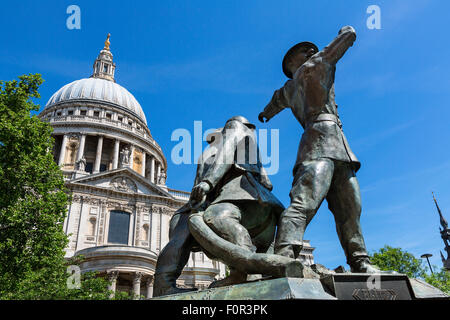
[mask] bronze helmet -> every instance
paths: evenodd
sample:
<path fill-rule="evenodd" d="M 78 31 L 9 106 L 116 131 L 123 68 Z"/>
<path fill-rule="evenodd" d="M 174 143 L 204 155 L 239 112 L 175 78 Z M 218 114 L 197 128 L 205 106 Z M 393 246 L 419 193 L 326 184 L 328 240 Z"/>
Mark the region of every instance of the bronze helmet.
<path fill-rule="evenodd" d="M 282 66 L 283 71 L 286 76 L 291 79 L 293 78 L 293 74 L 292 73 L 289 69 L 287 65 L 289 60 L 296 52 L 305 47 L 314 48 L 315 52 L 319 51 L 318 47 L 314 44 L 310 42 L 304 41 L 306 42 L 301 42 L 295 45 L 288 50 L 283 59 Z"/>

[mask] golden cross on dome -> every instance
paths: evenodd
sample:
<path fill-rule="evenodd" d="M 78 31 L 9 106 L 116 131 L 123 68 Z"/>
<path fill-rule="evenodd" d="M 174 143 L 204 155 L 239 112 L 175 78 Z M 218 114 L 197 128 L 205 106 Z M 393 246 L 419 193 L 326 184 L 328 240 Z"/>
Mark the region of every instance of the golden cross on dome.
<path fill-rule="evenodd" d="M 110 44 L 109 37 L 110 39 L 110 34 L 109 32 L 105 41 L 105 44 L 104 49 L 109 51 Z"/>

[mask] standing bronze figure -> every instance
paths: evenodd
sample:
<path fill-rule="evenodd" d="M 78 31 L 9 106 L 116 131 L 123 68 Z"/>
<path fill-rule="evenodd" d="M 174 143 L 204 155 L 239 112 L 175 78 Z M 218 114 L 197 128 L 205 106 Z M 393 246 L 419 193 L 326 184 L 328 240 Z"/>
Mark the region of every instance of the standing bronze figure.
<path fill-rule="evenodd" d="M 341 29 L 335 39 L 321 51 L 311 42 L 302 42 L 289 49 L 283 60 L 283 71 L 289 79 L 281 89 L 276 90 L 270 102 L 258 116 L 261 122 L 267 121 L 285 108 L 290 108 L 304 129 L 298 151 L 297 158 L 293 171 L 294 179 L 290 193 L 291 204 L 281 215 L 275 245 L 275 254 L 296 258 L 301 250 L 303 237 L 306 228 L 325 198 L 335 218 L 337 232 L 352 272 L 380 272 L 370 264 L 360 225 L 361 204 L 360 191 L 355 173 L 360 167 L 360 163 L 351 150 L 342 129 L 342 125 L 338 115 L 335 99 L 334 84 L 336 64 L 353 44 L 356 39 L 356 32 L 350 25 Z"/>

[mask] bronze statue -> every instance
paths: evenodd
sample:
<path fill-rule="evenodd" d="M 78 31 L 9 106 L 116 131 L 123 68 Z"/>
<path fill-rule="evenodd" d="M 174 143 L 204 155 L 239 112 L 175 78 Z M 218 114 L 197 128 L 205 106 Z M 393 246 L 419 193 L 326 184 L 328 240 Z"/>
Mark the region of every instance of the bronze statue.
<path fill-rule="evenodd" d="M 303 237 L 306 227 L 314 216 L 324 199 L 327 199 L 328 206 L 334 215 L 339 238 L 352 272 L 364 272 L 371 273 L 380 271 L 370 264 L 360 225 L 361 203 L 359 185 L 355 174 L 360 167 L 360 163 L 351 150 L 342 129 L 335 101 L 334 83 L 336 64 L 353 44 L 356 39 L 356 31 L 350 26 L 345 26 L 339 32 L 337 37 L 320 52 L 314 43 L 302 42 L 294 46 L 286 53 L 282 64 L 285 75 L 290 78 L 281 89 L 276 90 L 270 102 L 258 116 L 260 122 L 268 121 L 285 108 L 290 108 L 304 129 L 298 150 L 297 158 L 293 171 L 294 179 L 290 193 L 291 204 L 281 215 L 275 245 L 275 253 L 296 259 L 301 250 Z"/>
<path fill-rule="evenodd" d="M 278 256 L 266 254 L 274 239 L 276 225 L 278 218 L 284 207 L 271 192 L 273 187 L 259 159 L 259 153 L 254 132 L 255 126 L 242 116 L 233 117 L 227 121 L 222 131 L 220 144 L 214 160 L 210 165 L 199 183 L 194 186 L 191 195 L 193 202 L 202 202 L 205 197 L 208 204 L 205 210 L 198 210 L 189 217 L 189 226 L 191 233 L 200 245 L 216 259 L 222 261 L 230 267 L 230 275 L 226 278 L 215 282 L 210 287 L 223 286 L 245 282 L 248 274 L 265 274 L 273 276 L 285 276 L 286 272 L 292 275 L 301 275 L 301 264 L 292 259 L 283 259 Z"/>
<path fill-rule="evenodd" d="M 302 266 L 300 262 L 293 259 L 266 253 L 274 239 L 276 224 L 284 207 L 271 192 L 272 186 L 260 162 L 254 135 L 254 125 L 243 117 L 237 116 L 228 120 L 216 139 L 214 145 L 210 144 L 203 154 L 198 166 L 194 185 L 189 202 L 177 211 L 170 223 L 169 242 L 159 255 L 155 272 L 154 297 L 190 290 L 177 288 L 175 284 L 192 251 L 203 250 L 208 257 L 222 261 L 230 267 L 230 275 L 226 278 L 212 283 L 211 287 L 228 285 L 245 282 L 248 274 L 262 273 L 277 276 L 302 276 Z"/>

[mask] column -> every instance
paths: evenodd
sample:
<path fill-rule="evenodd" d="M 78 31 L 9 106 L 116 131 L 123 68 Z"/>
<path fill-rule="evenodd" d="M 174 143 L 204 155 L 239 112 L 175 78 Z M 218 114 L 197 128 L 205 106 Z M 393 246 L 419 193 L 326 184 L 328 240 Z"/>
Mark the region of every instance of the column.
<path fill-rule="evenodd" d="M 150 178 L 150 182 L 155 183 L 155 159 L 152 155 L 151 162 Z"/>
<path fill-rule="evenodd" d="M 143 275 L 143 273 L 139 272 L 135 272 L 133 280 L 133 299 L 135 300 L 139 300 L 140 298 L 140 291 L 141 279 Z"/>
<path fill-rule="evenodd" d="M 157 168 L 157 170 L 156 181 L 157 179 L 156 183 L 159 184 L 159 180 L 161 171 L 161 165 L 158 161 Z"/>
<path fill-rule="evenodd" d="M 154 280 L 153 276 L 149 276 L 146 281 L 146 298 L 148 299 L 152 298 L 153 294 L 153 284 Z"/>
<path fill-rule="evenodd" d="M 129 164 L 130 162 L 130 168 L 133 169 L 134 155 L 135 146 L 133 145 L 131 145 L 130 148 L 130 159 Z"/>
<path fill-rule="evenodd" d="M 63 138 L 60 152 L 58 164 L 60 166 L 64 165 L 64 160 L 66 151 L 67 143 L 67 139 L 68 141 L 67 135 L 64 135 Z"/>
<path fill-rule="evenodd" d="M 108 271 L 107 273 L 109 282 L 110 282 L 108 286 L 108 290 L 112 291 L 111 296 L 109 297 L 113 298 L 116 290 L 116 285 L 119 272 L 114 270 L 112 271 Z"/>
<path fill-rule="evenodd" d="M 116 138 L 114 146 L 113 161 L 113 170 L 118 168 L 119 152 L 120 140 Z"/>
<path fill-rule="evenodd" d="M 158 242 L 159 242 L 157 247 L 158 253 L 162 250 L 163 247 L 162 242 L 162 235 L 163 231 L 165 231 L 162 226 L 163 213 L 159 210 L 157 211 L 159 211 L 158 215 L 159 219 L 159 237 Z"/>
<path fill-rule="evenodd" d="M 144 176 L 145 179 L 146 162 L 146 154 L 144 149 L 142 152 L 142 169 L 141 173 L 143 177 Z"/>
<path fill-rule="evenodd" d="M 78 149 L 76 161 L 78 161 L 83 158 L 85 146 L 86 134 L 82 134 L 80 140 L 80 142 L 79 149 Z"/>
<path fill-rule="evenodd" d="M 98 142 L 97 146 L 96 157 L 94 166 L 93 173 L 98 173 L 100 170 L 100 166 L 102 153 L 103 141 L 103 136 L 98 136 Z"/>
<path fill-rule="evenodd" d="M 195 269 L 196 267 L 196 256 L 195 252 L 192 252 L 192 258 L 193 264 L 192 268 Z M 196 272 L 193 272 L 192 279 L 192 286 L 195 287 L 196 285 Z"/>

